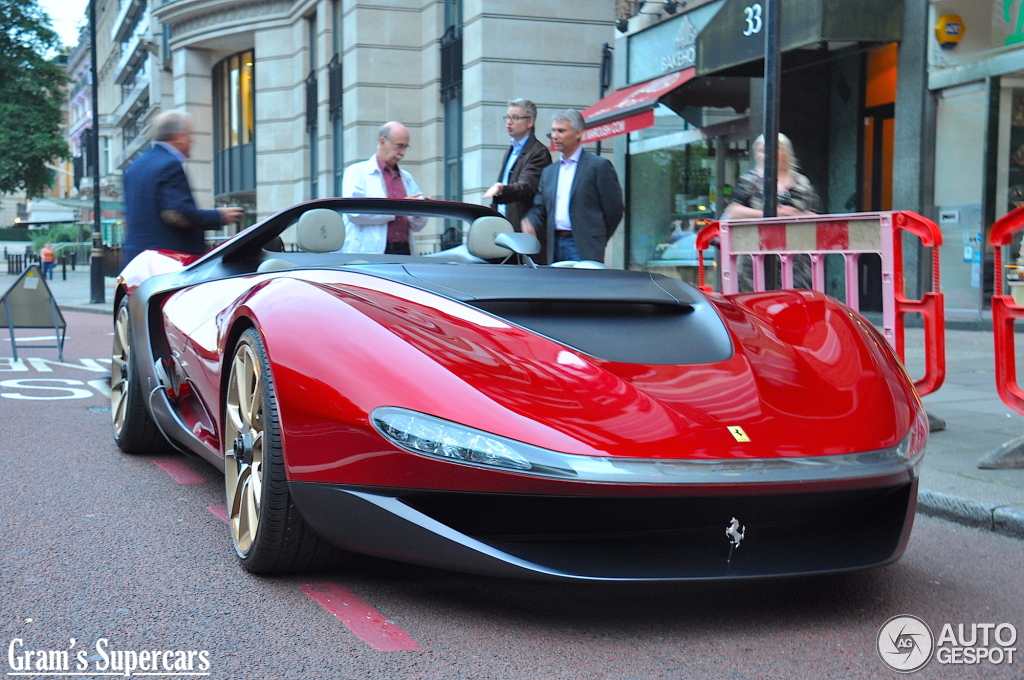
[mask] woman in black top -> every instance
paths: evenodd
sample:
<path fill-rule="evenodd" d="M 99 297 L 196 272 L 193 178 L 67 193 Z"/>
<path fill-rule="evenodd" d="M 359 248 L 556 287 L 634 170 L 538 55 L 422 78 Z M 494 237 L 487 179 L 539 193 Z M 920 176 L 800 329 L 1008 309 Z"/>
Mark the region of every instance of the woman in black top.
<path fill-rule="evenodd" d="M 797 171 L 797 164 L 790 140 L 780 132 L 778 147 L 779 158 L 778 169 L 778 217 L 812 214 L 820 212 L 818 196 L 809 180 Z M 762 135 L 755 140 L 753 147 L 757 167 L 740 178 L 723 215 L 727 219 L 754 218 L 763 217 L 764 140 Z"/>

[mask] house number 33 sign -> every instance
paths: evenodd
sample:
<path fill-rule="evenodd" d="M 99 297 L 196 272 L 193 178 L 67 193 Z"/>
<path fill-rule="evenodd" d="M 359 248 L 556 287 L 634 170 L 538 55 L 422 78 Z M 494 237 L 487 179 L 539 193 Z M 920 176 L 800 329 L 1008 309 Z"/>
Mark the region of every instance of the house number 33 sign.
<path fill-rule="evenodd" d="M 745 21 L 746 25 L 743 35 L 748 37 L 761 31 L 763 27 L 763 21 L 762 17 L 763 11 L 761 3 L 756 3 L 744 8 Z"/>

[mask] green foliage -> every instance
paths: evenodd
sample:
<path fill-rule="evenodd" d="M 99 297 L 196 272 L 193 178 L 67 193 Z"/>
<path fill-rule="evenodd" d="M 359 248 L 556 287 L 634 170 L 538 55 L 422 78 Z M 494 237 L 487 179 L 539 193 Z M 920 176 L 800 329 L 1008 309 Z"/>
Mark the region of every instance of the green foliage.
<path fill-rule="evenodd" d="M 70 243 L 79 242 L 81 238 L 80 232 L 81 228 L 78 224 L 61 224 L 54 225 L 44 230 L 33 230 L 32 235 L 32 242 L 34 251 L 38 253 L 46 242 L 50 242 L 55 246 L 60 243 Z"/>
<path fill-rule="evenodd" d="M 0 194 L 24 190 L 29 198 L 41 196 L 52 180 L 46 164 L 70 155 L 67 145 L 61 134 L 62 113 L 61 109 L 67 77 L 62 67 L 44 55 L 55 53 L 60 44 L 58 36 L 50 27 L 50 20 L 34 0 L 0 0 Z"/>

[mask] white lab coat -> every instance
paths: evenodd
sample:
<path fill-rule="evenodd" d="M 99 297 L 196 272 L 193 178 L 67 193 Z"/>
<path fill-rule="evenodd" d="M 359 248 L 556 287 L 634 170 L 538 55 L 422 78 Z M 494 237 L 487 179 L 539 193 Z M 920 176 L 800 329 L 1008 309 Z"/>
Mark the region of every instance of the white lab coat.
<path fill-rule="evenodd" d="M 387 224 L 394 219 L 395 215 L 361 214 L 344 214 L 346 232 L 343 253 L 385 253 L 387 240 Z M 352 164 L 345 169 L 342 186 L 342 197 L 349 197 L 387 198 L 387 193 L 383 176 L 375 155 L 367 160 Z M 420 189 L 410 173 L 399 168 L 407 196 L 420 193 Z M 426 224 L 428 218 L 420 216 L 409 216 L 411 231 L 420 231 Z M 412 254 L 416 254 L 415 242 L 410 233 L 410 246 Z"/>

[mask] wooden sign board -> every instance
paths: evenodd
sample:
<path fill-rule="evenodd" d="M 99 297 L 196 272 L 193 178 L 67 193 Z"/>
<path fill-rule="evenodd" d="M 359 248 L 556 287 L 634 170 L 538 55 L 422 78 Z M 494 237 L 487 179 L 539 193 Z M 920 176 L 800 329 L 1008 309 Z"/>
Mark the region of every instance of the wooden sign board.
<path fill-rule="evenodd" d="M 31 348 L 58 348 L 59 360 L 63 362 L 63 347 L 66 328 L 66 322 L 54 299 L 45 279 L 42 275 L 38 265 L 30 265 L 0 298 L 0 327 L 5 326 L 9 329 L 13 359 L 18 360 L 17 347 L 14 329 L 54 329 L 55 345 L 21 345 L 22 349 Z"/>

